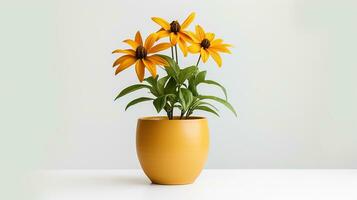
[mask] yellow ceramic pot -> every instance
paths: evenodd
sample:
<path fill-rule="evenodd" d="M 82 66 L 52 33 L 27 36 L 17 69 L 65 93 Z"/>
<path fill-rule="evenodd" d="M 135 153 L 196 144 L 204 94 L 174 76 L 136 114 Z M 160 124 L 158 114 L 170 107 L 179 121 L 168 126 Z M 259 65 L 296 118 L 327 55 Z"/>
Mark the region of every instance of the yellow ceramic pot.
<path fill-rule="evenodd" d="M 160 184 L 188 184 L 193 183 L 200 173 L 206 161 L 209 147 L 209 132 L 207 119 L 202 117 L 191 117 L 190 119 L 180 120 L 176 118 L 170 120 L 166 117 L 147 117 L 138 119 L 136 141 L 137 154 L 141 165 L 145 173 L 153 183 Z"/>

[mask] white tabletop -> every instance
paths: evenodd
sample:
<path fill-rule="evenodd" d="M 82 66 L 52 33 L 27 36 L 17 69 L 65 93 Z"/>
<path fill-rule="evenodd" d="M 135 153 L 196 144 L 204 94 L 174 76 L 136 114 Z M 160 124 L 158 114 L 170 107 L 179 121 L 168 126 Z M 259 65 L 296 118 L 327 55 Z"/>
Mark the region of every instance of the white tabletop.
<path fill-rule="evenodd" d="M 141 170 L 61 170 L 43 171 L 36 175 L 36 181 L 38 188 L 40 200 L 133 200 L 147 199 L 158 200 L 162 199 L 169 200 L 208 200 L 212 199 L 217 200 L 225 199 L 246 200 L 321 200 L 328 200 L 332 199 L 341 200 L 357 200 L 357 170 L 253 170 L 204 170 L 194 184 L 177 186 L 167 186 L 151 184 Z"/>

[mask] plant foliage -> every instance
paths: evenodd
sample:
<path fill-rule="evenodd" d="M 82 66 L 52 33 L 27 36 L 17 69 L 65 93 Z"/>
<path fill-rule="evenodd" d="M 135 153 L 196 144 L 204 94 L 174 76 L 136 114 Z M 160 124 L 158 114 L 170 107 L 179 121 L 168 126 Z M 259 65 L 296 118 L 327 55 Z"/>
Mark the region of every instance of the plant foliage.
<path fill-rule="evenodd" d="M 189 118 L 194 112 L 199 110 L 211 113 L 219 117 L 218 109 L 208 101 L 217 102 L 225 106 L 237 116 L 236 112 L 232 105 L 228 101 L 226 89 L 219 83 L 215 81 L 206 79 L 207 71 L 199 71 L 198 66 L 191 66 L 181 69 L 177 64 L 174 59 L 164 55 L 159 55 L 163 58 L 170 64 L 165 66 L 166 76 L 162 77 L 156 76 L 156 78 L 150 77 L 144 79 L 145 84 L 135 84 L 124 89 L 119 93 L 115 99 L 116 100 L 128 94 L 145 88 L 154 97 L 141 97 L 133 100 L 126 106 L 125 110 L 134 105 L 142 102 L 151 101 L 159 114 L 163 110 L 165 111 L 169 119 L 173 119 L 175 108 L 180 110 L 180 119 Z M 197 87 L 201 84 L 206 84 L 219 87 L 222 91 L 224 95 L 224 99 L 216 96 L 203 95 L 199 93 Z"/>

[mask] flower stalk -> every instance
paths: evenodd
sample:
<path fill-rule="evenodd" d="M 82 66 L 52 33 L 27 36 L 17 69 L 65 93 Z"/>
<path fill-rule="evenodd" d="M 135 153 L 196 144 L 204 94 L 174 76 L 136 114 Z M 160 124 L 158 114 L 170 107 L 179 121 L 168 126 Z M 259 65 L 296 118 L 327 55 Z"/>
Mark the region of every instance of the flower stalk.
<path fill-rule="evenodd" d="M 173 47 L 175 47 L 176 61 L 176 64 L 180 64 L 178 62 L 178 57 L 177 48 L 177 44 Z"/>
<path fill-rule="evenodd" d="M 174 59 L 174 51 L 172 45 L 171 48 L 171 58 Z"/>
<path fill-rule="evenodd" d="M 198 67 L 199 61 L 200 63 L 201 55 L 199 55 L 198 62 L 197 60 L 196 67 Z"/>

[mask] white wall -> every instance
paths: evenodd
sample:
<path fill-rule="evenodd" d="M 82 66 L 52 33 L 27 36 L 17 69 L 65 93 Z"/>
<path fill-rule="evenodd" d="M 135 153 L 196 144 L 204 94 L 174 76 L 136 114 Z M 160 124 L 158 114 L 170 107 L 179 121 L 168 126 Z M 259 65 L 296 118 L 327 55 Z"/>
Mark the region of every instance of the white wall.
<path fill-rule="evenodd" d="M 135 150 L 135 138 L 136 118 L 156 114 L 150 103 L 142 104 L 124 112 L 124 107 L 131 98 L 127 97 L 117 102 L 112 102 L 115 95 L 124 87 L 137 82 L 133 68 L 115 77 L 111 66 L 116 57 L 110 51 L 126 46 L 120 41 L 131 36 L 140 29 L 144 35 L 156 30 L 157 26 L 150 20 L 150 16 L 160 16 L 166 19 L 176 19 L 183 20 L 192 10 L 198 14 L 193 24 L 200 24 L 234 46 L 232 55 L 223 55 L 223 67 L 219 70 L 212 61 L 201 68 L 209 70 L 208 77 L 219 81 L 227 87 L 230 102 L 237 108 L 239 115 L 238 119 L 222 107 L 222 117 L 218 118 L 208 115 L 211 132 L 211 146 L 207 168 L 357 168 L 357 115 L 356 64 L 355 55 L 357 43 L 356 14 L 355 9 L 357 5 L 354 1 L 288 0 L 253 1 L 249 0 L 191 1 L 187 0 L 173 1 L 162 0 L 136 1 L 112 0 L 108 1 L 62 0 L 53 5 L 53 12 L 48 15 L 53 23 L 51 35 L 51 59 L 47 74 L 48 80 L 42 80 L 41 84 L 54 86 L 45 88 L 42 93 L 36 94 L 39 99 L 51 94 L 50 114 L 39 117 L 46 123 L 50 123 L 52 128 L 46 141 L 46 160 L 42 167 L 53 168 L 139 168 Z M 201 88 L 208 93 L 220 94 L 220 90 Z M 190 56 L 185 64 L 195 63 L 196 56 Z M 31 74 L 36 78 L 41 78 L 39 74 Z"/>

